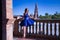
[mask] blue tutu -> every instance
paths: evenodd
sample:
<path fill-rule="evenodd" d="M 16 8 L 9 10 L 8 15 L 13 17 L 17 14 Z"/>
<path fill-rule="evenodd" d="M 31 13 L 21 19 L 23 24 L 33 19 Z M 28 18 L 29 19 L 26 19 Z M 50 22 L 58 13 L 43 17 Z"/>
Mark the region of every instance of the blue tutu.
<path fill-rule="evenodd" d="M 24 21 L 23 19 L 20 24 L 22 26 L 26 26 L 26 27 L 30 26 L 34 24 L 34 20 L 30 18 L 29 17 L 27 13 L 24 17 Z"/>

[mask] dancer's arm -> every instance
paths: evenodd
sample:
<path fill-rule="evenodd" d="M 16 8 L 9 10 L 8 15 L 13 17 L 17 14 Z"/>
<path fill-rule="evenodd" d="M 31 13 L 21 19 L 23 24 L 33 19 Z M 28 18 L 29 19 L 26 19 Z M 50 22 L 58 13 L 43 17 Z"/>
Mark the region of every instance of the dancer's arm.
<path fill-rule="evenodd" d="M 36 18 L 29 16 L 30 18 L 36 20 Z"/>

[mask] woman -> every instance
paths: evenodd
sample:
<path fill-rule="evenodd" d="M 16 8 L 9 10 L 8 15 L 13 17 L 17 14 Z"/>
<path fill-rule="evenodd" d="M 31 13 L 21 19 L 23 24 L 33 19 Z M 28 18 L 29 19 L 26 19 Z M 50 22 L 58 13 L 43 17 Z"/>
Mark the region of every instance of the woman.
<path fill-rule="evenodd" d="M 28 27 L 29 25 L 29 27 L 34 24 L 34 20 L 33 19 L 35 18 L 30 17 L 28 14 L 28 9 L 26 8 L 25 7 L 24 18 L 21 22 L 20 24 L 23 28 L 24 33 L 23 36 L 25 39 L 26 35 L 26 27 Z"/>

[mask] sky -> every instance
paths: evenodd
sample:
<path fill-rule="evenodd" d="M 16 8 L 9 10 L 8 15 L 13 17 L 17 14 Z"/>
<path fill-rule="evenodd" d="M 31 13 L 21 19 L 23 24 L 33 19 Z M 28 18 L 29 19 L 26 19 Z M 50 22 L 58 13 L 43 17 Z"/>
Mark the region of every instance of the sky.
<path fill-rule="evenodd" d="M 29 14 L 34 14 L 35 7 L 35 3 L 37 3 L 38 9 L 38 15 L 45 15 L 45 13 L 50 13 L 48 14 L 53 15 L 56 11 L 60 13 L 60 0 L 13 0 L 13 15 L 23 15 L 25 7 L 26 8 L 28 8 L 29 12 Z"/>

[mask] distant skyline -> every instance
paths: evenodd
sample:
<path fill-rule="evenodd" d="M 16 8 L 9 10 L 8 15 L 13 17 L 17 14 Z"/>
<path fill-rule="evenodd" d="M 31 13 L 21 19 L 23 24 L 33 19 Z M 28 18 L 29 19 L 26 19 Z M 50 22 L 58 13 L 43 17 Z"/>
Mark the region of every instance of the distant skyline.
<path fill-rule="evenodd" d="M 13 15 L 23 15 L 25 7 L 26 8 L 28 8 L 29 12 L 29 14 L 34 14 L 35 7 L 35 3 L 37 3 L 38 9 L 38 15 L 45 15 L 46 12 L 50 14 L 54 14 L 56 11 L 60 13 L 60 0 L 13 0 Z"/>

